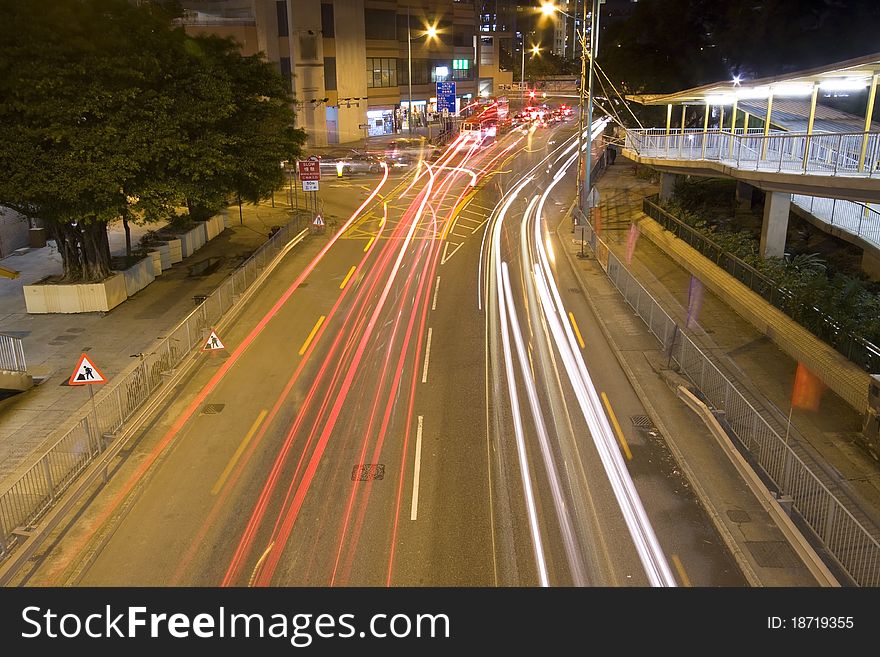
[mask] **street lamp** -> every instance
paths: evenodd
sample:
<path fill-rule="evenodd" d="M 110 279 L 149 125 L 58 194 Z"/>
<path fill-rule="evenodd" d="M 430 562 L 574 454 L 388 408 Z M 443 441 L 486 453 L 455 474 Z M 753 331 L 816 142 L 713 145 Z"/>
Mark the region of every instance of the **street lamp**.
<path fill-rule="evenodd" d="M 525 108 L 525 91 L 524 76 L 525 54 L 525 40 L 523 34 L 522 51 L 521 80 L 521 96 L 523 108 Z M 540 46 L 533 44 L 531 48 L 530 47 L 532 57 L 537 56 L 540 52 Z"/>
<path fill-rule="evenodd" d="M 594 60 L 598 44 L 599 16 L 599 5 L 604 0 L 592 0 L 589 52 L 589 70 L 587 66 L 587 0 L 582 0 L 583 7 L 582 24 L 580 39 L 582 52 L 581 57 L 581 73 L 579 97 L 578 166 L 577 206 L 583 212 L 585 199 L 591 199 L 592 184 L 590 179 L 591 175 L 592 133 L 585 163 L 582 153 L 583 149 L 584 115 L 584 89 L 588 88 L 588 97 L 586 105 L 586 122 L 591 130 L 593 110 L 593 84 Z M 551 16 L 556 12 L 573 19 L 574 17 L 566 13 L 549 0 L 541 2 L 541 12 L 547 16 Z M 580 185 L 581 176 L 584 176 L 584 186 Z"/>
<path fill-rule="evenodd" d="M 412 135 L 413 112 L 412 85 L 412 44 L 410 10 L 409 5 L 407 8 L 407 33 L 408 55 L 408 116 L 407 121 L 409 134 Z M 425 30 L 422 36 L 426 36 L 428 41 L 432 40 L 438 36 L 438 31 L 436 25 L 426 25 Z"/>

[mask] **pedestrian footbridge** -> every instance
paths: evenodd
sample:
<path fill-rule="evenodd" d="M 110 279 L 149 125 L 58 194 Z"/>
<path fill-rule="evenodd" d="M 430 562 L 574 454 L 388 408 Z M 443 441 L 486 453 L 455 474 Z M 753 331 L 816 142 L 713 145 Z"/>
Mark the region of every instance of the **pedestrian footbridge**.
<path fill-rule="evenodd" d="M 661 170 L 661 198 L 670 196 L 678 174 L 729 177 L 739 181 L 738 189 L 756 187 L 766 192 L 761 250 L 765 256 L 783 255 L 790 204 L 823 229 L 865 248 L 880 274 L 880 124 L 873 121 L 880 70 L 880 53 L 786 76 L 747 81 L 736 79 L 669 94 L 627 96 L 644 105 L 666 105 L 666 126 L 626 130 L 623 155 Z M 865 105 L 864 117 L 844 112 L 834 106 L 841 96 Z M 679 126 L 673 126 L 673 106 L 681 106 Z"/>

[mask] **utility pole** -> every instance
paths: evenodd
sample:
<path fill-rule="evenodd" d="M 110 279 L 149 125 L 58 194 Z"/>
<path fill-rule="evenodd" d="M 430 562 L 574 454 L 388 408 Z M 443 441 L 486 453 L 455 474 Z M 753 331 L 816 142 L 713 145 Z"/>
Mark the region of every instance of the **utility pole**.
<path fill-rule="evenodd" d="M 412 41 L 411 37 L 410 12 L 410 8 L 408 3 L 407 8 L 407 31 L 408 53 L 408 108 L 407 115 L 408 131 L 411 137 L 412 135 L 413 108 L 412 91 L 412 50 L 411 45 Z"/>
<path fill-rule="evenodd" d="M 582 0 L 583 11 L 580 36 L 578 36 L 576 21 L 573 21 L 575 38 L 581 42 L 581 72 L 579 90 L 579 104 L 578 137 L 577 145 L 578 151 L 577 188 L 576 193 L 577 208 L 583 213 L 585 201 L 581 181 L 584 175 L 583 137 L 585 113 L 585 95 L 587 84 L 587 53 L 586 32 L 587 10 L 587 0 Z M 581 225 L 580 221 L 576 216 L 576 224 Z"/>
<path fill-rule="evenodd" d="M 587 106 L 587 129 L 591 130 L 593 119 L 594 75 L 594 60 L 597 52 L 598 44 L 598 40 L 600 0 L 593 0 L 592 4 L 591 21 L 588 92 L 589 96 Z M 590 134 L 590 143 L 587 149 L 587 161 L 585 173 L 585 179 L 584 192 L 587 196 L 587 203 L 592 204 L 591 164 L 592 146 L 592 134 Z"/>

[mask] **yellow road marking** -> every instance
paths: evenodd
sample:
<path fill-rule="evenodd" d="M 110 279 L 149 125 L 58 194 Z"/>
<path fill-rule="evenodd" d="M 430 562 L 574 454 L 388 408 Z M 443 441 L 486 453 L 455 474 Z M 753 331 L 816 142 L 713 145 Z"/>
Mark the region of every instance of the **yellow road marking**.
<path fill-rule="evenodd" d="M 601 397 L 608 413 L 610 419 L 617 435 L 622 448 L 625 455 L 628 460 L 632 460 L 633 457 L 627 442 L 624 436 L 615 414 L 610 404 L 610 402 L 606 394 L 602 391 Z"/>
<path fill-rule="evenodd" d="M 585 344 L 581 334 L 578 326 L 572 312 L 569 312 L 568 315 L 571 323 L 576 335 L 579 344 L 582 349 L 585 348 Z"/>
<path fill-rule="evenodd" d="M 213 486 L 211 490 L 211 495 L 216 495 L 222 488 L 226 480 L 260 425 L 268 413 L 268 409 L 262 409 L 258 415 L 251 427 Z"/>
<path fill-rule="evenodd" d="M 347 283 L 356 270 L 356 266 L 352 266 L 343 280 L 340 285 L 340 289 L 344 289 Z"/>
<path fill-rule="evenodd" d="M 372 235 L 363 250 L 365 252 L 367 252 L 375 240 L 375 235 Z"/>
<path fill-rule="evenodd" d="M 677 554 L 672 554 L 671 558 L 676 569 L 678 573 L 683 586 L 686 587 L 692 587 L 692 584 L 688 576 L 685 571 L 682 563 L 680 559 Z"/>
<path fill-rule="evenodd" d="M 388 215 L 388 203 L 384 201 L 383 206 L 383 216 L 379 223 L 379 227 L 381 228 L 385 223 L 387 219 Z"/>
<path fill-rule="evenodd" d="M 308 348 L 314 337 L 317 332 L 321 326 L 326 317 L 323 315 L 321 315 L 298 352 L 301 357 Z"/>
<path fill-rule="evenodd" d="M 458 204 L 453 211 L 453 220 L 446 225 L 441 235 L 441 240 L 445 240 L 448 234 L 454 227 L 457 221 L 459 214 L 468 203 L 469 203 L 479 190 L 475 188 L 465 196 Z"/>

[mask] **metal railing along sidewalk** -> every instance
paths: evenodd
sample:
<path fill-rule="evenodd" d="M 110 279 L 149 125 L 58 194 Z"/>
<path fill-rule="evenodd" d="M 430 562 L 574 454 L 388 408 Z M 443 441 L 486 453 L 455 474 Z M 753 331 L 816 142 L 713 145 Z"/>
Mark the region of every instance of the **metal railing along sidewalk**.
<path fill-rule="evenodd" d="M 4 334 L 0 334 L 0 370 L 4 370 L 20 372 L 27 372 L 27 367 L 22 342 L 20 338 Z"/>
<path fill-rule="evenodd" d="M 210 294 L 199 300 L 199 305 L 182 321 L 148 354 L 140 354 L 140 364 L 134 369 L 110 381 L 95 397 L 95 410 L 88 404 L 80 410 L 81 416 L 75 425 L 60 436 L 41 458 L 7 489 L 0 494 L 0 561 L 9 554 L 13 546 L 54 504 L 64 492 L 88 466 L 104 452 L 108 444 L 134 414 L 163 383 L 166 376 L 194 350 L 202 345 L 211 327 L 238 302 L 242 294 L 252 285 L 280 251 L 293 239 L 302 240 L 307 231 L 299 232 L 302 220 L 295 218 L 276 232 Z"/>
<path fill-rule="evenodd" d="M 603 269 L 628 304 L 645 323 L 682 374 L 690 380 L 707 401 L 759 471 L 763 475 L 778 498 L 790 501 L 792 510 L 815 535 L 851 579 L 859 586 L 880 586 L 880 542 L 874 537 L 880 535 L 880 530 L 860 521 L 848 507 L 858 507 L 844 495 L 838 496 L 762 415 L 633 276 L 594 231 L 591 225 L 584 220 L 585 236 Z"/>

